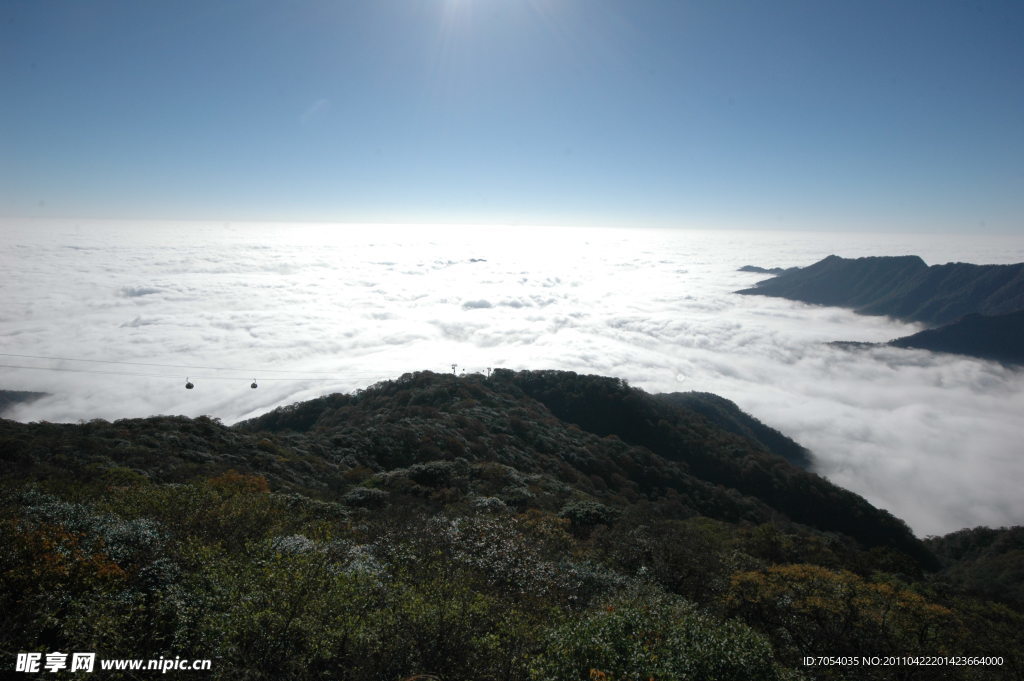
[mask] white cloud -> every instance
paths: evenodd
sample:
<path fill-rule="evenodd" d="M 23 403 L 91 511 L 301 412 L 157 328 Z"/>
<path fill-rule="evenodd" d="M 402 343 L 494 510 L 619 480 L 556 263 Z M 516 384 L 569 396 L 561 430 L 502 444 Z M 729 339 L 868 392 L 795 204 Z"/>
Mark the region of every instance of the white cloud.
<path fill-rule="evenodd" d="M 0 352 L 174 365 L 190 368 L 94 364 L 7 358 L 4 364 L 145 374 L 131 375 L 0 369 L 0 388 L 52 392 L 52 396 L 16 410 L 16 418 L 72 421 L 168 413 L 211 414 L 230 422 L 325 392 L 351 390 L 413 370 L 481 370 L 486 367 L 553 368 L 620 376 L 652 392 L 701 389 L 722 395 L 813 449 L 822 473 L 904 518 L 921 534 L 944 532 L 970 525 L 1024 523 L 1024 502 L 1016 489 L 1024 475 L 1018 444 L 1024 439 L 1024 375 L 989 363 L 888 348 L 850 350 L 825 344 L 833 340 L 883 341 L 915 331 L 917 326 L 776 299 L 733 295 L 763 276 L 735 271 L 741 265 L 787 266 L 809 264 L 831 253 L 847 256 L 917 252 L 928 261 L 1016 262 L 1024 260 L 1021 240 L 931 238 L 873 235 L 735 233 L 560 229 L 498 231 L 492 228 L 345 228 L 285 226 L 107 225 L 83 223 L 79 228 L 8 225 L 0 265 L 4 271 L 5 306 L 0 319 Z M 197 388 L 182 388 L 187 375 Z"/>

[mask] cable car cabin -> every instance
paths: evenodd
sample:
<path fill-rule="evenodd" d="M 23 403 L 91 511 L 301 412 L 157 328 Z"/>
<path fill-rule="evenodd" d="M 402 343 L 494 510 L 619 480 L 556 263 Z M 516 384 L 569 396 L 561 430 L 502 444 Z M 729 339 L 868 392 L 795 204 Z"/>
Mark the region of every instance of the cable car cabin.
<path fill-rule="evenodd" d="M 187 379 L 186 380 L 185 388 L 189 390 L 193 389 L 194 388 L 194 384 Z"/>
<path fill-rule="evenodd" d="M 255 380 L 256 379 L 254 379 L 250 386 L 251 389 L 256 389 L 258 386 Z"/>

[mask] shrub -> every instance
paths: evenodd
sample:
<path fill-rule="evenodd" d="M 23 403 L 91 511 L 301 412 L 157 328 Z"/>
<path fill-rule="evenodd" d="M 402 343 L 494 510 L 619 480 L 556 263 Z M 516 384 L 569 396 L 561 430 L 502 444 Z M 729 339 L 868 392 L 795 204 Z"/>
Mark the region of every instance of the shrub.
<path fill-rule="evenodd" d="M 642 589 L 611 601 L 583 616 L 563 622 L 549 630 L 544 651 L 532 664 L 531 675 L 535 681 L 626 681 L 671 680 L 732 681 L 739 679 L 762 681 L 779 679 L 779 670 L 772 664 L 772 650 L 767 640 L 738 621 L 721 621 L 701 611 L 688 601 L 649 589 Z"/>

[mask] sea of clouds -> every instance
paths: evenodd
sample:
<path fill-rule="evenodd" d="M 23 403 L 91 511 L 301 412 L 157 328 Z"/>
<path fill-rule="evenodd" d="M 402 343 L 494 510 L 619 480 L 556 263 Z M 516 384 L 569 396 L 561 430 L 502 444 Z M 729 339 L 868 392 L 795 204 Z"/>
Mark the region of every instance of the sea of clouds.
<path fill-rule="evenodd" d="M 790 232 L 423 226 L 62 222 L 4 222 L 0 272 L 0 389 L 47 392 L 49 396 L 5 413 L 16 420 L 80 421 L 166 414 L 211 415 L 229 423 L 328 392 L 351 391 L 413 370 L 482 371 L 488 367 L 561 369 L 621 377 L 650 392 L 698 390 L 718 393 L 811 449 L 818 472 L 904 519 L 921 536 L 981 525 L 1023 524 L 1024 373 L 982 361 L 887 347 L 853 350 L 827 345 L 830 340 L 884 341 L 920 330 L 917 325 L 767 297 L 735 295 L 765 276 L 736 271 L 741 265 L 802 266 L 828 256 L 920 254 L 930 265 L 947 262 L 1008 263 L 1024 261 L 1024 238 Z"/>

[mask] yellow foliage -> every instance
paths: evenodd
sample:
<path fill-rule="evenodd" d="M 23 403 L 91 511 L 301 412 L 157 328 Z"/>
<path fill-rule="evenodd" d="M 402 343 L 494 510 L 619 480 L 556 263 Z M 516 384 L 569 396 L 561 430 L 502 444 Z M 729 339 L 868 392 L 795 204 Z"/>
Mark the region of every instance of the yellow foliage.
<path fill-rule="evenodd" d="M 51 590 L 68 583 L 88 584 L 126 578 L 126 572 L 102 552 L 92 552 L 81 546 L 81 535 L 70 532 L 61 525 L 43 524 L 28 528 L 18 526 L 13 522 L 7 522 L 2 533 L 11 539 L 5 549 L 8 553 L 7 569 L 3 573 L 3 579 L 20 590 L 33 592 Z"/>
<path fill-rule="evenodd" d="M 214 489 L 224 495 L 243 494 L 264 494 L 270 492 L 269 482 L 263 476 L 241 473 L 232 469 L 218 476 L 210 478 L 209 483 Z"/>
<path fill-rule="evenodd" d="M 793 640 L 804 646 L 834 646 L 829 650 L 855 646 L 855 640 L 860 639 L 862 648 L 870 642 L 896 649 L 902 646 L 924 646 L 934 654 L 938 632 L 956 627 L 955 615 L 947 608 L 931 603 L 915 592 L 886 583 L 874 583 L 846 570 L 831 570 L 815 565 L 797 564 L 770 567 L 764 570 L 734 573 L 731 579 L 726 603 L 733 612 L 758 625 L 785 628 Z"/>

